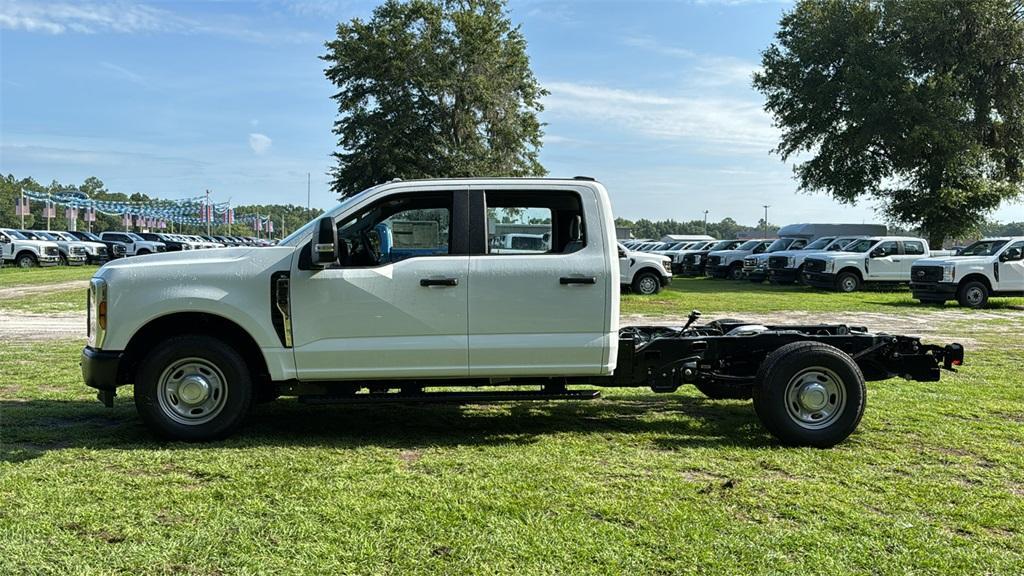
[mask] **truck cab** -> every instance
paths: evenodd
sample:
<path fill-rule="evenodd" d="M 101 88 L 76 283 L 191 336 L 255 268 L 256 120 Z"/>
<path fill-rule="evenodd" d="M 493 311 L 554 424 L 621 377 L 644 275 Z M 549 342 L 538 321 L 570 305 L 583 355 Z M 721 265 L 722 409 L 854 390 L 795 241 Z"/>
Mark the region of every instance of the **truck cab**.
<path fill-rule="evenodd" d="M 949 300 L 955 300 L 962 306 L 972 308 L 984 308 L 991 297 L 1003 297 L 1024 296 L 1024 237 L 1001 237 L 980 240 L 958 251 L 955 255 L 939 258 L 921 259 L 914 263 L 911 272 L 911 289 L 915 298 L 924 303 L 942 304 Z"/>
<path fill-rule="evenodd" d="M 861 238 L 849 243 L 842 251 L 825 253 L 809 257 L 805 260 L 803 278 L 805 283 L 815 287 L 846 292 L 858 291 L 864 284 L 905 284 L 910 282 L 911 268 L 914 263 L 933 254 L 925 240 L 920 238 L 891 236 Z"/>
<path fill-rule="evenodd" d="M 0 229 L 0 255 L 3 261 L 11 263 L 21 268 L 56 266 L 60 261 L 60 250 L 58 245 L 53 241 L 31 239 L 20 232 L 12 229 Z"/>
<path fill-rule="evenodd" d="M 82 351 L 82 377 L 105 405 L 113 406 L 118 386 L 134 385 L 134 405 L 145 424 L 160 437 L 196 441 L 224 438 L 239 426 L 255 403 L 291 395 L 306 403 L 357 403 L 595 399 L 595 387 L 646 387 L 664 394 L 692 384 L 710 397 L 753 399 L 759 419 L 786 444 L 830 446 L 848 437 L 860 422 L 864 405 L 864 381 L 900 376 L 937 381 L 940 369 L 963 363 L 962 347 L 925 345 L 914 338 L 872 334 L 863 328 L 842 325 L 762 326 L 731 320 L 698 325 L 696 310 L 682 327 L 618 327 L 623 259 L 636 278 L 643 272 L 640 257 L 617 247 L 611 206 L 604 186 L 590 179 L 454 179 L 387 183 L 356 194 L 275 245 L 152 254 L 135 262 L 111 261 L 91 278 L 88 294 L 88 343 Z M 499 236 L 542 222 L 547 243 L 508 252 Z M 668 272 L 668 257 L 645 254 L 663 274 Z"/>

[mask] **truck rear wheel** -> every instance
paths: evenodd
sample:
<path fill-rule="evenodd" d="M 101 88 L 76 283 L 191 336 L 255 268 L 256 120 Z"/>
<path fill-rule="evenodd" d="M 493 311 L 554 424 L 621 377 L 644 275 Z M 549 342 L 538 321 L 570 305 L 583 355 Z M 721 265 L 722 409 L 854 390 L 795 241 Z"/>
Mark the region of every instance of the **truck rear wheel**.
<path fill-rule="evenodd" d="M 958 301 L 961 306 L 971 308 L 984 308 L 987 304 L 989 297 L 988 289 L 984 283 L 976 280 L 972 280 L 965 283 L 959 288 L 958 295 Z"/>
<path fill-rule="evenodd" d="M 857 427 L 863 415 L 866 401 L 866 389 L 863 374 L 851 357 L 837 348 L 818 342 L 803 341 L 788 344 L 769 354 L 762 364 L 758 376 L 760 382 L 753 394 L 755 410 L 764 427 L 784 444 L 825 448 L 830 447 L 846 439 Z"/>
<path fill-rule="evenodd" d="M 158 435 L 166 439 L 190 441 L 205 441 L 223 438 L 239 426 L 249 412 L 252 405 L 253 395 L 250 372 L 243 358 L 235 349 L 218 339 L 206 336 L 187 335 L 174 337 L 162 342 L 144 358 L 137 372 L 134 394 L 137 411 L 148 427 Z"/>
<path fill-rule="evenodd" d="M 661 288 L 661 281 L 658 275 L 650 271 L 640 271 L 635 277 L 631 286 L 632 290 L 638 294 L 647 295 L 657 294 Z"/>

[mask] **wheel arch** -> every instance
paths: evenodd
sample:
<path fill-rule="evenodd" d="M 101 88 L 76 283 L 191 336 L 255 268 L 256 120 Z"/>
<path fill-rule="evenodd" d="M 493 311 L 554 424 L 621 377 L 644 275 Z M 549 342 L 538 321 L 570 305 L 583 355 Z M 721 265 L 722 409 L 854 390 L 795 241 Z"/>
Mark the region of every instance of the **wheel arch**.
<path fill-rule="evenodd" d="M 973 272 L 961 278 L 957 285 L 958 292 L 967 282 L 974 281 L 979 281 L 984 285 L 990 294 L 994 291 L 988 278 L 984 274 Z"/>
<path fill-rule="evenodd" d="M 864 276 L 860 269 L 855 266 L 851 265 L 846 265 L 834 274 L 837 279 L 841 274 L 848 273 L 854 273 L 859 279 L 862 283 L 864 280 Z"/>
<path fill-rule="evenodd" d="M 267 361 L 255 339 L 241 326 L 228 318 L 208 312 L 176 312 L 152 319 L 135 332 L 127 344 L 119 367 L 117 380 L 118 384 L 133 383 L 139 366 L 147 351 L 169 337 L 187 334 L 200 334 L 220 339 L 228 345 L 234 347 L 245 360 L 252 374 L 255 384 L 271 381 Z"/>

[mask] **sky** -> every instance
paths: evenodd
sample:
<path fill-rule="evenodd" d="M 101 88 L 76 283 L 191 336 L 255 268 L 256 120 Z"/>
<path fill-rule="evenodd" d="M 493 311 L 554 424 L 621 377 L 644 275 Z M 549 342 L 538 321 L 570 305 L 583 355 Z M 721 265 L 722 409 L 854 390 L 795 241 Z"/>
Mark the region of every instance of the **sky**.
<path fill-rule="evenodd" d="M 338 112 L 319 57 L 339 21 L 369 16 L 377 2 L 330 0 L 271 0 L 60 2 L 0 0 L 0 173 L 72 184 L 97 175 L 114 191 L 172 198 L 194 197 L 209 189 L 216 202 L 305 204 L 309 173 L 312 206 L 326 208 L 336 204 L 327 179 L 337 141 L 330 130 Z M 617 217 L 689 220 L 731 218 L 754 225 L 769 204 L 769 221 L 780 224 L 811 221 L 880 222 L 871 202 L 843 206 L 825 195 L 798 193 L 790 166 L 771 153 L 779 135 L 750 81 L 788 3 L 774 0 L 579 1 L 509 0 L 510 18 L 523 29 L 534 73 L 550 94 L 544 100 L 545 139 L 539 158 L 552 176 L 593 175 L 608 187 Z M 994 216 L 1001 221 L 1024 221 L 1024 204 L 1003 206 Z"/>

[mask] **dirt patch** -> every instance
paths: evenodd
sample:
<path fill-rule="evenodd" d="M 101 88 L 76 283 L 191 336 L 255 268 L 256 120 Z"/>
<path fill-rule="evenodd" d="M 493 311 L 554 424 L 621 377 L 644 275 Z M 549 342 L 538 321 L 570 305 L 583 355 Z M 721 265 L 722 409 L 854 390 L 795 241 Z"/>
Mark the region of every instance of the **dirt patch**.
<path fill-rule="evenodd" d="M 399 452 L 398 457 L 401 463 L 406 466 L 410 466 L 416 464 L 421 459 L 423 455 L 422 451 L 413 449 L 414 450 L 403 450 Z"/>
<path fill-rule="evenodd" d="M 57 283 L 0 288 L 0 300 L 9 299 L 14 299 L 30 295 L 53 293 L 77 289 L 86 290 L 89 284 L 89 280 L 75 280 Z"/>
<path fill-rule="evenodd" d="M 0 314 L 0 340 L 19 341 L 40 341 L 86 339 L 86 315 L 81 313 L 39 314 L 5 311 Z"/>

